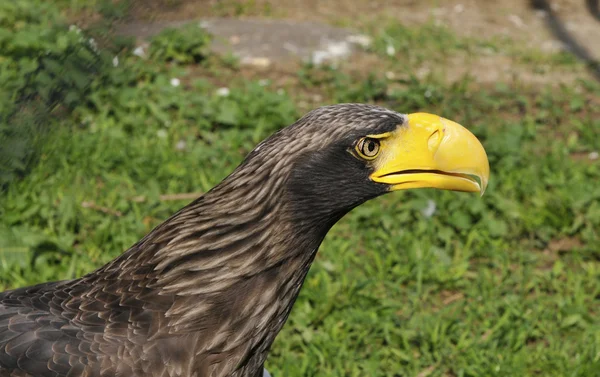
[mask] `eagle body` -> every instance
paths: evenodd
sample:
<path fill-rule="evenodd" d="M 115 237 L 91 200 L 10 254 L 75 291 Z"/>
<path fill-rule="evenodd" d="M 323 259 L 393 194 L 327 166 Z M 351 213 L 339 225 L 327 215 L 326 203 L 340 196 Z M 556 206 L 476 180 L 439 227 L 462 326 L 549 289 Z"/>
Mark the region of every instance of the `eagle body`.
<path fill-rule="evenodd" d="M 370 199 L 390 191 L 390 184 L 373 181 L 376 168 L 371 160 L 362 159 L 354 152 L 357 141 L 369 134 L 386 135 L 407 125 L 407 116 L 379 107 L 355 103 L 322 107 L 309 113 L 294 124 L 279 131 L 258 145 L 232 173 L 211 190 L 176 213 L 117 258 L 95 271 L 78 279 L 40 284 L 0 293 L 0 377 L 147 377 L 260 377 L 271 345 L 287 319 L 319 246 L 330 228 L 351 209 Z"/>

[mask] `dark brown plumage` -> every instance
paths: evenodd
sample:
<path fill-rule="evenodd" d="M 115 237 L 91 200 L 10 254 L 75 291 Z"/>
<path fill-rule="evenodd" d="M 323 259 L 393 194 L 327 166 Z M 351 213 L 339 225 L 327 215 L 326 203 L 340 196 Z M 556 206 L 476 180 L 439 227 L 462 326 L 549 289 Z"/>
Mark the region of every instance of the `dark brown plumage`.
<path fill-rule="evenodd" d="M 391 184 L 374 182 L 375 161 L 356 153 L 356 145 L 364 136 L 386 134 L 407 126 L 407 116 L 374 106 L 349 104 L 320 108 L 308 114 L 293 125 L 278 132 L 257 146 L 237 169 L 213 189 L 175 214 L 110 263 L 79 279 L 47 283 L 0 293 L 0 375 L 46 377 L 95 376 L 259 376 L 274 338 L 285 323 L 319 245 L 332 225 L 355 206 L 393 189 Z M 369 144 L 367 153 L 373 152 L 375 144 Z"/>

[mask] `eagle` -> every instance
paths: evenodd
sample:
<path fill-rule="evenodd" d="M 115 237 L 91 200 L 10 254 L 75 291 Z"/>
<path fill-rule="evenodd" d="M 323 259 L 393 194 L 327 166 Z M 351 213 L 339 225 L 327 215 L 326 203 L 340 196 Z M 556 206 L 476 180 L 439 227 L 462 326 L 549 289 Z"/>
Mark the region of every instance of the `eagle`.
<path fill-rule="evenodd" d="M 288 317 L 322 241 L 332 226 L 352 209 L 369 200 L 396 190 L 426 188 L 483 193 L 488 183 L 490 165 L 481 142 L 463 126 L 442 117 L 426 113 L 402 114 L 379 106 L 363 104 L 337 104 L 314 109 L 289 126 L 278 131 L 257 145 L 233 171 L 216 186 L 174 214 L 115 259 L 85 276 L 71 280 L 44 283 L 0 293 L 0 376 L 21 377 L 258 377 L 263 375 L 264 364 L 272 344 Z"/>

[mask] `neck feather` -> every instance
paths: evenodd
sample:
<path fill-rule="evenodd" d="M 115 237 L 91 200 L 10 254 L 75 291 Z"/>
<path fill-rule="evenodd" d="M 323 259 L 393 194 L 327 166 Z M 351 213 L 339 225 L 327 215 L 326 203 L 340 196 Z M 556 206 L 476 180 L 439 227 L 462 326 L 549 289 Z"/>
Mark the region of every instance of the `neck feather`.
<path fill-rule="evenodd" d="M 320 244 L 329 229 L 337 219 L 328 221 L 316 218 L 298 216 L 297 209 L 286 200 L 285 180 L 271 177 L 267 183 L 254 176 L 257 181 L 244 183 L 244 177 L 239 174 L 226 180 L 205 195 L 181 210 L 154 230 L 120 257 L 99 271 L 101 275 L 118 275 L 119 280 L 139 279 L 136 285 L 142 285 L 166 299 L 163 307 L 169 320 L 170 333 L 206 332 L 206 337 L 235 332 L 237 341 L 229 337 L 211 345 L 221 350 L 239 347 L 250 339 L 261 339 L 268 345 L 286 320 Z"/>

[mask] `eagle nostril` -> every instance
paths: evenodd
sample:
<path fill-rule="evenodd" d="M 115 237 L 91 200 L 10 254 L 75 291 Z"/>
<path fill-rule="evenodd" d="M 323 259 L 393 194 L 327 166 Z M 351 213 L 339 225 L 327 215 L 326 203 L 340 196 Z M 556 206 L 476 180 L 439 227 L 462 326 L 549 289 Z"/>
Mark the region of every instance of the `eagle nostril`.
<path fill-rule="evenodd" d="M 428 141 L 428 147 L 431 152 L 435 152 L 437 149 L 440 143 L 441 139 L 441 134 L 442 134 L 439 129 L 436 129 L 429 138 Z"/>

